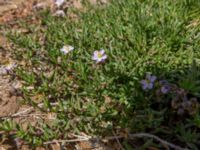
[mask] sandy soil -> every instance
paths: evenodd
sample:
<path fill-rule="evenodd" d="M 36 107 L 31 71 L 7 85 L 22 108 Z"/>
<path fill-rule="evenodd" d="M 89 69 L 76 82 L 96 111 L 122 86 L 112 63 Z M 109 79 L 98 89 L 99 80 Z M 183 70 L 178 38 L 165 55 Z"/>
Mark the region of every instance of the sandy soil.
<path fill-rule="evenodd" d="M 8 116 L 12 114 L 17 112 L 19 108 L 19 105 L 17 101 L 17 97 L 14 93 L 15 90 L 13 86 L 15 81 L 12 78 L 10 73 L 2 73 L 2 68 L 3 68 L 15 62 L 11 59 L 9 52 L 7 51 L 8 45 L 8 43 L 2 32 L 1 33 L 3 34 L 0 34 L 0 117 Z M 21 3 L 25 0 L 0 0 L 0 18 L 3 17 L 5 13 L 11 10 L 17 9 Z"/>
<path fill-rule="evenodd" d="M 17 97 L 15 93 L 14 84 L 14 82 L 16 81 L 12 80 L 11 74 L 8 72 L 3 71 L 7 66 L 7 69 L 10 65 L 14 64 L 14 62 L 10 57 L 9 53 L 6 50 L 7 45 L 7 41 L 5 37 L 1 36 L 0 37 L 0 117 L 6 116 L 10 115 L 14 113 L 18 110 L 19 107 L 17 103 Z"/>
<path fill-rule="evenodd" d="M 2 72 L 2 68 L 4 68 L 9 65 L 15 63 L 14 60 L 11 59 L 10 54 L 8 50 L 10 49 L 10 45 L 7 41 L 4 35 L 4 31 L 0 31 L 0 113 L 0 117 L 7 116 L 17 112 L 19 108 L 19 105 L 17 101 L 17 97 L 15 92 L 16 90 L 15 86 L 17 81 L 14 81 L 12 77 L 12 72 L 10 73 L 1 73 Z M 4 24 L 7 22 L 12 21 L 25 16 L 29 15 L 31 11 L 30 10 L 37 4 L 34 2 L 41 2 L 38 0 L 0 0 L 0 24 Z M 49 2 L 53 0 L 51 0 L 42 0 L 42 2 Z"/>
<path fill-rule="evenodd" d="M 19 6 L 24 0 L 0 0 L 0 15 L 2 15 L 5 11 L 9 11 L 9 10 L 18 8 Z"/>

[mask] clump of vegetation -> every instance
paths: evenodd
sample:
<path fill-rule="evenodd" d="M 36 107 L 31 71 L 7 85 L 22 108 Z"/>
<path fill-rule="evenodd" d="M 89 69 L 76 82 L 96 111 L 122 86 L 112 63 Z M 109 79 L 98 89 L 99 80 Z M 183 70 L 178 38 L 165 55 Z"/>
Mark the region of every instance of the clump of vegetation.
<path fill-rule="evenodd" d="M 6 132 L 16 131 L 15 137 L 19 138 L 24 141 L 32 145 L 41 145 L 48 141 L 58 139 L 62 140 L 71 138 L 71 133 L 77 134 L 84 133 L 91 136 L 99 136 L 104 137 L 113 135 L 113 131 L 118 135 L 123 134 L 125 138 L 130 134 L 144 132 L 156 135 L 178 145 L 192 149 L 197 149 L 200 145 L 199 129 L 200 125 L 199 108 L 200 88 L 200 72 L 198 67 L 200 52 L 199 20 L 200 14 L 199 10 L 200 4 L 198 0 L 149 0 L 145 1 L 123 0 L 112 0 L 108 6 L 93 8 L 85 2 L 88 11 L 84 13 L 74 9 L 69 9 L 67 13 L 73 13 L 77 16 L 74 20 L 67 16 L 61 18 L 54 16 L 48 11 L 40 13 L 42 20 L 40 26 L 30 25 L 26 27 L 30 32 L 24 34 L 20 33 L 10 33 L 9 37 L 16 47 L 14 51 L 15 60 L 26 62 L 16 68 L 16 74 L 19 79 L 24 81 L 22 92 L 24 101 L 32 106 L 37 108 L 44 113 L 53 113 L 56 117 L 50 121 L 39 120 L 36 126 L 29 125 L 26 131 L 19 125 L 11 121 L 5 120 L 1 122 L 0 129 Z M 146 138 L 139 146 L 145 147 L 152 146 L 162 148 L 162 144 Z M 124 138 L 122 145 L 127 149 L 134 146 L 134 141 Z M 24 22 L 18 23 L 24 27 Z"/>

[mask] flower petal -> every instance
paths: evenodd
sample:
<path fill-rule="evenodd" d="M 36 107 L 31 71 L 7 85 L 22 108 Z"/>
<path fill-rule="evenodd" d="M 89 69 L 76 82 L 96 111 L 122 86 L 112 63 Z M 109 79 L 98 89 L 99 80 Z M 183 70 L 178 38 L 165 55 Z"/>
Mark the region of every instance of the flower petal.
<path fill-rule="evenodd" d="M 152 76 L 151 75 L 150 82 L 154 82 L 157 78 L 156 76 Z"/>
<path fill-rule="evenodd" d="M 146 80 L 141 80 L 140 82 L 142 86 L 142 89 L 145 90 L 148 88 L 148 84 Z"/>
<path fill-rule="evenodd" d="M 55 0 L 55 6 L 56 4 L 58 8 L 59 7 L 63 4 L 65 0 Z"/>
<path fill-rule="evenodd" d="M 59 50 L 65 54 L 69 53 L 69 52 L 74 50 L 74 47 L 73 47 L 69 45 L 66 45 L 64 46 Z"/>
<path fill-rule="evenodd" d="M 99 58 L 95 55 L 93 55 L 92 58 L 92 60 L 97 60 Z"/>
<path fill-rule="evenodd" d="M 153 87 L 153 83 L 150 82 L 148 85 L 148 89 L 152 89 Z"/>
<path fill-rule="evenodd" d="M 18 64 L 12 63 L 11 63 L 7 65 L 6 64 L 5 69 L 9 71 L 10 70 L 14 69 L 17 65 Z"/>
<path fill-rule="evenodd" d="M 59 50 L 65 54 L 66 54 L 70 51 L 66 51 L 68 50 L 64 47 Z"/>
<path fill-rule="evenodd" d="M 98 56 L 99 52 L 100 51 L 94 51 L 93 54 L 93 56 Z"/>
<path fill-rule="evenodd" d="M 170 90 L 170 86 L 166 85 L 165 85 L 161 87 L 161 91 L 163 94 L 167 94 Z"/>
<path fill-rule="evenodd" d="M 68 47 L 69 51 L 73 51 L 74 49 L 75 48 L 69 45 Z"/>
<path fill-rule="evenodd" d="M 96 63 L 98 63 L 102 62 L 102 59 L 101 58 L 97 58 L 96 61 Z"/>
<path fill-rule="evenodd" d="M 103 55 L 102 58 L 103 60 L 107 59 L 107 55 Z"/>
<path fill-rule="evenodd" d="M 147 84 L 147 81 L 145 80 L 141 80 L 140 82 L 142 85 Z"/>
<path fill-rule="evenodd" d="M 100 53 L 102 56 L 105 52 L 105 50 L 103 49 L 102 50 L 101 48 Z"/>
<path fill-rule="evenodd" d="M 157 77 L 153 75 L 152 75 L 149 73 L 146 74 L 146 79 L 150 81 L 150 82 L 154 82 L 155 81 Z"/>

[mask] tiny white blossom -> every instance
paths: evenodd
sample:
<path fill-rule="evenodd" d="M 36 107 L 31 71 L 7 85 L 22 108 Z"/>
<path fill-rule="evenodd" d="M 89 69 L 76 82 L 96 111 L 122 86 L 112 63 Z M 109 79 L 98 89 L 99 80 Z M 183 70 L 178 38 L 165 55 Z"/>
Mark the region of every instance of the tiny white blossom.
<path fill-rule="evenodd" d="M 5 68 L 5 69 L 9 71 L 10 70 L 14 69 L 17 65 L 14 63 L 10 63 L 6 65 Z"/>
<path fill-rule="evenodd" d="M 65 54 L 65 55 L 74 50 L 74 47 L 73 47 L 69 45 L 66 45 L 64 46 L 59 50 Z"/>
<path fill-rule="evenodd" d="M 101 49 L 100 51 L 94 51 L 92 58 L 92 60 L 96 61 L 96 63 L 104 62 L 107 58 L 107 55 L 105 54 L 105 50 Z"/>
<path fill-rule="evenodd" d="M 55 0 L 55 4 L 58 8 L 59 6 L 60 8 L 61 4 L 62 6 L 65 0 Z"/>
<path fill-rule="evenodd" d="M 10 71 L 14 69 L 17 65 L 14 63 L 9 63 L 4 66 L 0 66 L 0 75 L 4 75 L 8 73 Z"/>
<path fill-rule="evenodd" d="M 63 17 L 65 17 L 65 12 L 62 10 L 57 10 L 54 14 L 54 16 Z"/>

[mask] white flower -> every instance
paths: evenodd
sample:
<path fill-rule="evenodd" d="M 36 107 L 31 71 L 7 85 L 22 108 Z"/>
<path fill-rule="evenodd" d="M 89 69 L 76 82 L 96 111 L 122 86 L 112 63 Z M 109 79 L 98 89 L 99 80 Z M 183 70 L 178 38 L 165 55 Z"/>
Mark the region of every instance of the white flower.
<path fill-rule="evenodd" d="M 65 0 L 55 0 L 55 4 L 58 8 L 59 7 L 63 4 Z"/>
<path fill-rule="evenodd" d="M 17 65 L 14 63 L 10 63 L 6 65 L 5 68 L 5 69 L 9 71 L 10 70 L 14 69 Z"/>
<path fill-rule="evenodd" d="M 65 17 L 65 12 L 62 10 L 57 10 L 54 14 L 54 16 L 63 17 Z"/>
<path fill-rule="evenodd" d="M 0 75 L 4 75 L 8 73 L 10 71 L 14 69 L 17 65 L 14 63 L 9 63 L 4 66 L 0 66 Z"/>
<path fill-rule="evenodd" d="M 104 62 L 107 58 L 107 55 L 105 54 L 105 50 L 101 49 L 100 51 L 94 51 L 92 58 L 92 60 L 96 61 L 96 63 Z"/>
<path fill-rule="evenodd" d="M 69 45 L 66 45 L 64 46 L 59 50 L 65 54 L 65 55 L 74 50 L 74 47 L 73 47 Z"/>

